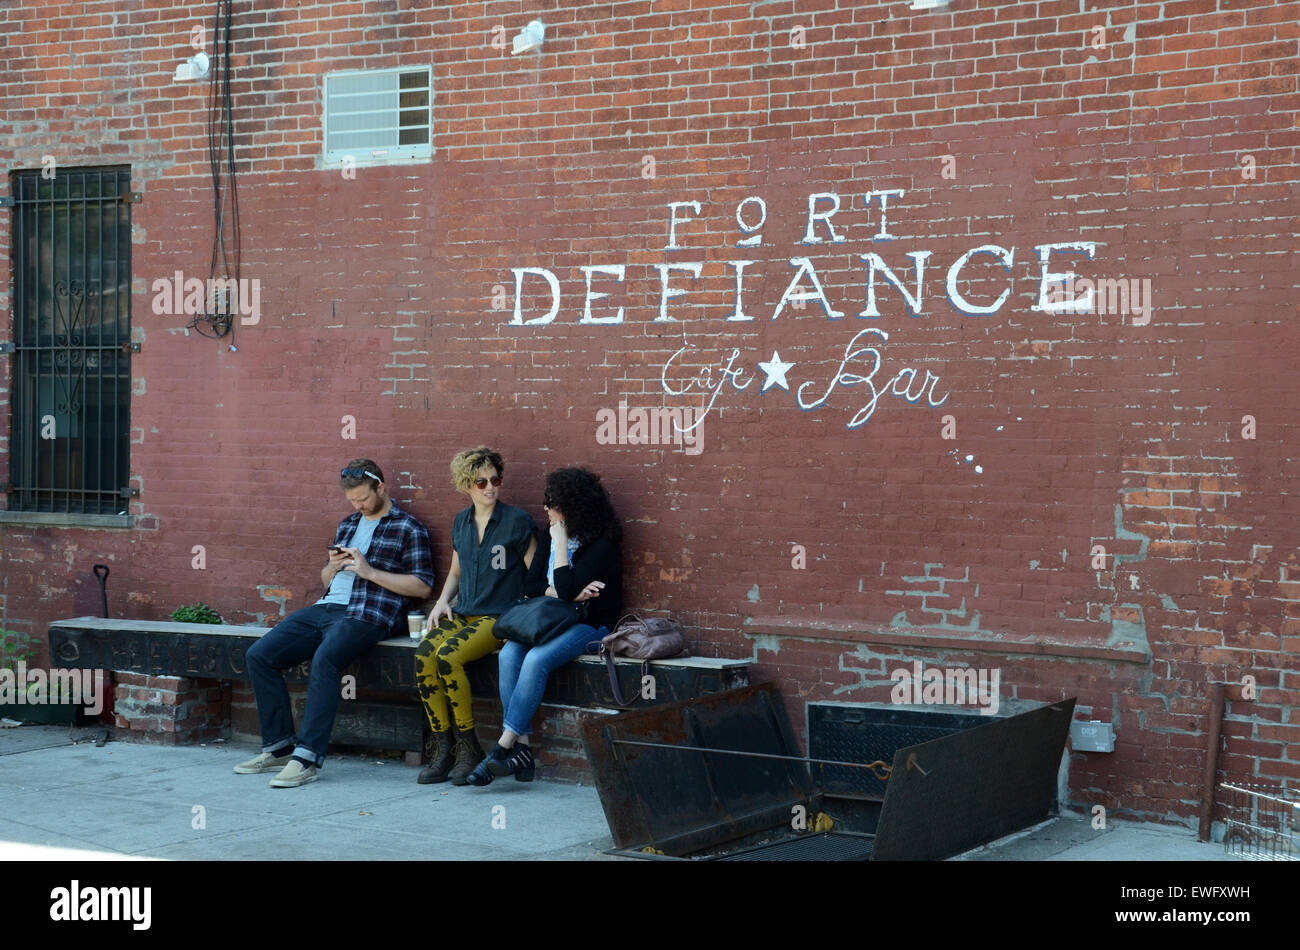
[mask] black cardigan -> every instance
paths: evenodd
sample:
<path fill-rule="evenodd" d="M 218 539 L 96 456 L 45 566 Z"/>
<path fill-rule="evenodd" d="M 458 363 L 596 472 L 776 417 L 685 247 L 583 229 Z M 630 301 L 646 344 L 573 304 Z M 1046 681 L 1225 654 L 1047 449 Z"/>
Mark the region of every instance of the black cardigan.
<path fill-rule="evenodd" d="M 570 565 L 555 569 L 555 590 L 560 599 L 571 601 L 593 580 L 604 582 L 605 586 L 598 596 L 587 601 L 588 607 L 587 622 L 594 627 L 604 626 L 612 632 L 622 614 L 622 565 L 620 545 L 607 538 L 602 538 L 592 543 L 579 547 L 572 557 Z M 544 531 L 524 584 L 525 596 L 533 597 L 545 594 L 547 583 L 547 571 L 551 556 L 551 539 L 548 531 Z"/>

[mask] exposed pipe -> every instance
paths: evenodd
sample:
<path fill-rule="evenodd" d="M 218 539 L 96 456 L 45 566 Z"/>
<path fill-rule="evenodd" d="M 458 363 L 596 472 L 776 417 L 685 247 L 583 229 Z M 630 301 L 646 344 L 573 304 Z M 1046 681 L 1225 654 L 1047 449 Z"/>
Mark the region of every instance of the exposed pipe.
<path fill-rule="evenodd" d="M 1203 841 L 1209 841 L 1219 756 L 1219 743 L 1226 700 L 1234 702 L 1244 702 L 1253 699 L 1253 694 L 1249 695 L 1243 683 L 1212 683 L 1210 721 L 1207 737 L 1205 775 L 1202 794 L 1199 837 Z"/>
<path fill-rule="evenodd" d="M 1224 705 L 1225 689 L 1224 684 L 1212 684 L 1212 691 L 1210 699 L 1210 718 L 1207 733 L 1205 764 L 1200 812 L 1199 839 L 1204 842 L 1209 842 L 1212 820 L 1215 782 L 1217 774 L 1219 742 Z"/>

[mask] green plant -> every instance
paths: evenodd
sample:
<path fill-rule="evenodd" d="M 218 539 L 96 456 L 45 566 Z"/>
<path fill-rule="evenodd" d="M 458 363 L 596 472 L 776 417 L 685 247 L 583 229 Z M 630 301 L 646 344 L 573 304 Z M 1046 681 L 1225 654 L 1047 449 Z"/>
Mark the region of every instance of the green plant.
<path fill-rule="evenodd" d="M 28 634 L 10 630 L 0 630 L 0 670 L 12 670 L 9 688 L 0 691 L 7 694 L 4 706 L 4 715 L 23 721 L 50 724 L 70 724 L 75 720 L 76 687 L 63 676 L 55 676 L 53 671 L 39 670 L 27 670 L 26 676 L 18 677 L 18 663 L 30 664 L 40 651 L 41 640 Z M 20 692 L 26 695 L 21 702 L 17 698 Z"/>
<path fill-rule="evenodd" d="M 18 662 L 27 662 L 35 656 L 37 651 L 34 638 L 27 634 L 11 630 L 1 630 L 0 635 L 0 669 L 15 669 Z"/>
<path fill-rule="evenodd" d="M 203 603 L 198 603 L 191 605 L 183 605 L 172 612 L 171 619 L 180 622 L 196 623 L 219 624 L 223 623 L 221 616 L 216 610 Z"/>

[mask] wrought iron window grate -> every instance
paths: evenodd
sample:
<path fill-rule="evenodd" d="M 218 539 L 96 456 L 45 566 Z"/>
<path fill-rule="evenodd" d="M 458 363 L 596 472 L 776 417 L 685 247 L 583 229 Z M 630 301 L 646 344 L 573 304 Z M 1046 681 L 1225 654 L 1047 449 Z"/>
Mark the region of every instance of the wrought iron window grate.
<path fill-rule="evenodd" d="M 51 178 L 39 170 L 12 172 L 12 268 L 14 293 L 8 507 L 12 511 L 112 514 L 126 511 L 129 495 L 129 447 L 131 251 L 130 167 L 55 170 Z"/>

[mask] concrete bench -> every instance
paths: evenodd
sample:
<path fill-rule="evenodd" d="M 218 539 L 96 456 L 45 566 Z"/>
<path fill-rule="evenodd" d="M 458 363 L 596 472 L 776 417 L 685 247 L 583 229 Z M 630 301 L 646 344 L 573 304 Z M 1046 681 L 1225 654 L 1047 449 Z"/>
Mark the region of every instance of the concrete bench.
<path fill-rule="evenodd" d="M 119 737 L 176 744 L 228 737 L 258 741 L 258 720 L 245 660 L 246 651 L 270 627 L 82 617 L 52 622 L 49 634 L 52 667 L 112 670 L 115 683 L 115 719 Z M 414 651 L 419 640 L 406 637 L 383 640 L 345 670 L 345 691 L 330 742 L 404 751 L 408 761 L 417 761 L 428 728 L 415 689 Z M 596 656 L 582 656 L 551 675 L 535 724 L 543 773 L 548 777 L 591 778 L 577 724 L 581 712 L 617 713 L 605 663 Z M 685 657 L 650 662 L 655 696 L 642 698 L 637 705 L 656 705 L 748 684 L 749 660 Z M 490 745 L 500 731 L 501 712 L 497 692 L 496 654 L 467 666 L 480 742 Z M 284 672 L 299 718 L 305 696 L 308 662 Z M 641 661 L 617 660 L 624 697 L 640 693 Z"/>

